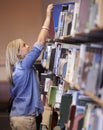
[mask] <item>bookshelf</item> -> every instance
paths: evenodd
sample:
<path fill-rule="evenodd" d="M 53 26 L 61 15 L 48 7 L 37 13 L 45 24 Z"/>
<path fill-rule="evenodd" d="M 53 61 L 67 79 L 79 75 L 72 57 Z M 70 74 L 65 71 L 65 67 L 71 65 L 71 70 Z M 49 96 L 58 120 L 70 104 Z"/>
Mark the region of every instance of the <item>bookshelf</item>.
<path fill-rule="evenodd" d="M 70 35 L 62 36 L 58 39 L 54 39 L 54 41 L 56 41 L 64 43 L 75 44 L 75 43 L 80 45 L 81 43 L 94 42 L 102 42 L 103 40 L 103 28 L 97 29 L 99 28 L 95 28 L 93 29 L 88 32 L 75 33 L 74 35 Z"/>
<path fill-rule="evenodd" d="M 77 24 L 74 28 L 74 32 L 70 33 L 66 35 L 61 35 L 61 33 L 53 39 L 46 42 L 52 45 L 51 46 L 56 51 L 53 51 L 53 59 L 49 57 L 49 64 L 53 63 L 53 66 L 55 63 L 55 69 L 50 70 L 49 66 L 45 69 L 52 72 L 54 76 L 59 78 L 59 85 L 56 84 L 56 89 L 58 85 L 59 90 L 58 95 L 59 100 L 66 94 L 72 95 L 72 102 L 68 111 L 68 117 L 64 117 L 69 119 L 64 124 L 64 128 L 65 126 L 67 130 L 76 130 L 89 129 L 89 125 L 94 130 L 94 123 L 95 125 L 97 118 L 95 117 L 98 117 L 99 122 L 100 123 L 96 124 L 95 130 L 102 130 L 103 125 L 100 120 L 103 122 L 103 118 L 101 117 L 99 118 L 100 115 L 97 113 L 103 113 L 103 81 L 102 83 L 103 77 L 103 22 L 98 21 L 99 18 L 94 17 L 94 13 L 90 12 L 91 18 L 87 18 L 86 21 L 82 21 L 86 24 L 82 26 L 82 30 L 80 26 L 80 31 L 78 26 Z M 90 10 L 94 9 L 98 6 L 99 11 L 96 15 L 100 17 L 101 12 L 100 11 L 101 6 L 103 6 L 103 2 L 100 0 L 96 3 L 97 2 L 91 3 L 94 1 L 84 0 L 84 3 L 82 3 L 84 5 L 85 2 L 88 2 L 85 4 L 93 4 L 91 8 Z M 74 124 L 76 119 L 75 119 L 78 114 L 78 111 L 80 112 L 79 114 L 83 114 L 82 117 L 82 122 L 80 127 L 76 128 L 73 127 L 73 122 Z M 77 100 L 80 101 L 84 101 L 83 108 L 79 110 L 78 109 L 78 104 Z M 52 107 L 59 109 L 59 117 L 63 111 L 60 108 L 62 103 L 60 102 L 59 102 L 59 107 L 58 107 L 54 105 Z M 80 9 L 77 13 L 78 20 L 77 18 L 75 22 L 76 23 L 80 21 L 78 19 L 84 14 L 80 14 Z M 76 107 L 76 109 L 72 119 L 71 120 L 71 115 L 72 107 Z M 68 70 L 68 61 L 70 67 L 72 70 L 67 76 L 66 74 Z M 83 2 L 83 0 L 78 1 L 74 2 L 74 9 L 77 2 L 81 7 L 81 1 Z M 93 120 L 91 123 L 89 117 L 87 122 L 86 116 L 93 118 Z M 63 90 L 65 86 L 66 83 L 67 88 L 65 89 L 66 91 L 62 93 Z M 89 108 L 89 112 L 90 116 L 86 115 L 86 110 L 87 112 Z M 80 97 L 76 95 L 83 95 L 83 99 L 79 98 Z M 85 68 L 87 62 L 89 63 L 89 67 Z M 70 126 L 70 121 L 73 121 L 72 126 Z M 72 20 L 72 22 L 74 18 L 74 14 L 75 10 L 74 10 Z M 77 52 L 79 52 L 79 57 L 75 57 L 77 56 Z M 87 27 L 87 22 L 91 22 Z M 72 77 L 74 77 L 69 79 L 68 75 Z M 73 57 L 72 52 L 76 56 L 74 57 Z M 74 58 L 75 60 L 70 60 L 69 58 L 73 59 Z M 53 103 L 58 103 L 53 100 Z M 95 21 L 96 21 L 96 25 L 95 23 L 91 24 Z M 60 85 L 62 89 L 60 91 Z M 55 86 L 53 83 L 52 86 Z M 84 106 L 85 108 L 85 113 L 84 110 Z M 100 3 L 102 4 L 100 7 Z M 90 63 L 88 62 L 90 59 Z M 65 53 L 65 55 L 62 54 Z M 64 22 L 65 24 L 65 19 Z M 52 50 L 51 53 L 52 55 Z M 59 53 L 56 52 L 58 51 Z M 68 101 L 68 96 L 67 99 Z"/>
<path fill-rule="evenodd" d="M 75 85 L 70 85 L 73 86 L 69 88 L 72 89 L 74 89 L 78 91 L 81 91 L 81 93 L 83 93 L 88 96 L 100 106 L 103 107 L 103 101 L 101 100 L 99 99 L 101 98 L 99 98 L 93 94 L 93 93 L 86 90 L 81 90 L 80 87 L 81 86 Z M 73 84 L 72 83 L 65 79 L 62 79 L 69 84 Z"/>

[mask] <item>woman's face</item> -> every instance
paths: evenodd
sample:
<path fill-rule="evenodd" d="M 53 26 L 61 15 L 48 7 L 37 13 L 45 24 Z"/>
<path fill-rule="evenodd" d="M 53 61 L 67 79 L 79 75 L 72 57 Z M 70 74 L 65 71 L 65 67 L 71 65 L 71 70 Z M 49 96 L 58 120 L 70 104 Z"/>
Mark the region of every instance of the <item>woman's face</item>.
<path fill-rule="evenodd" d="M 17 51 L 19 51 L 19 55 L 21 59 L 25 57 L 25 55 L 29 52 L 30 48 L 28 45 L 29 44 L 26 44 L 23 40 L 23 42 L 20 46 L 19 50 Z"/>

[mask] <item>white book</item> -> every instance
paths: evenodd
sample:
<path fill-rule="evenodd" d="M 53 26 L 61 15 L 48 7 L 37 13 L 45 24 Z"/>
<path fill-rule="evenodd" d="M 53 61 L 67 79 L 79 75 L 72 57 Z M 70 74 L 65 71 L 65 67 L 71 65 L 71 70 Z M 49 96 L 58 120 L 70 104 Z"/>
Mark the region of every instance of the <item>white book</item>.
<path fill-rule="evenodd" d="M 72 24 L 73 14 L 70 12 L 66 12 L 64 20 L 64 25 L 63 32 L 63 36 L 69 35 L 70 33 L 71 28 Z"/>
<path fill-rule="evenodd" d="M 74 71 L 75 60 L 76 52 L 76 48 L 69 48 L 68 57 L 67 65 L 66 76 L 65 78 L 69 81 L 72 82 L 73 81 Z"/>
<path fill-rule="evenodd" d="M 46 78 L 45 81 L 44 92 L 48 92 L 51 85 L 51 79 L 50 78 Z"/>
<path fill-rule="evenodd" d="M 98 8 L 97 21 L 98 22 L 96 22 L 98 27 L 103 28 L 103 0 L 97 0 Z"/>
<path fill-rule="evenodd" d="M 80 0 L 79 1 L 79 2 L 75 2 L 74 10 L 73 15 L 72 25 L 70 34 L 73 35 L 76 33 L 76 27 L 78 23 L 78 17 L 79 13 L 80 1 Z"/>
<path fill-rule="evenodd" d="M 46 49 L 47 55 L 46 65 L 46 69 L 49 69 L 50 58 L 52 49 L 52 45 L 47 45 Z"/>
<path fill-rule="evenodd" d="M 96 110 L 96 114 L 98 118 L 98 122 L 94 122 L 97 124 L 97 129 L 99 130 L 103 130 L 103 109 L 101 108 L 97 108 Z"/>
<path fill-rule="evenodd" d="M 91 111 L 94 107 L 95 106 L 91 104 L 87 104 L 86 112 L 85 115 L 84 119 L 83 128 L 82 130 L 88 130 L 90 118 L 91 118 Z"/>

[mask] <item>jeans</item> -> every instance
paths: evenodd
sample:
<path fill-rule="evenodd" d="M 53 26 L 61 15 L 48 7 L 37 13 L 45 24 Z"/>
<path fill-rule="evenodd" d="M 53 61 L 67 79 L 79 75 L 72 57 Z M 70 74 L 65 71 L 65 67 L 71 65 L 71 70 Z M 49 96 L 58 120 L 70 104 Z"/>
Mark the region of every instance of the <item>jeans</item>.
<path fill-rule="evenodd" d="M 10 123 L 12 130 L 36 130 L 36 119 L 35 115 L 31 116 L 20 116 L 10 117 Z"/>

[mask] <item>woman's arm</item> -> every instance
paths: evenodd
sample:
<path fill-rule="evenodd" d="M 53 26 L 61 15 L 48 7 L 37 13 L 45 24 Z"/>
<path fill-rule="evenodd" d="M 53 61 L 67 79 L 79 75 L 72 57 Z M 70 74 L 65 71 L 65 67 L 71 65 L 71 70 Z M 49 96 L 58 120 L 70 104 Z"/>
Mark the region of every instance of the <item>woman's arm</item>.
<path fill-rule="evenodd" d="M 40 32 L 38 38 L 37 37 L 37 42 L 38 42 L 43 45 L 44 45 L 49 33 L 50 22 L 52 14 L 53 6 L 53 4 L 49 4 L 47 8 L 46 17 L 46 18 Z"/>
<path fill-rule="evenodd" d="M 49 29 L 51 17 L 52 14 L 53 4 L 49 4 L 47 8 L 46 17 L 46 18 L 39 34 L 38 39 L 37 37 L 37 42 L 36 42 L 31 50 L 25 57 L 22 61 L 22 65 L 24 68 L 28 68 L 32 66 L 33 62 L 34 63 L 41 53 L 43 47 L 44 47 L 46 39 L 47 39 L 49 33 Z"/>

